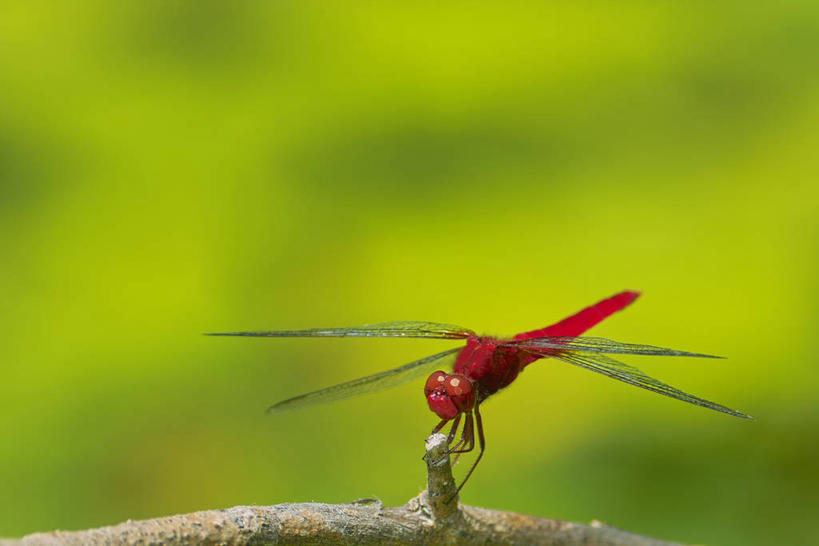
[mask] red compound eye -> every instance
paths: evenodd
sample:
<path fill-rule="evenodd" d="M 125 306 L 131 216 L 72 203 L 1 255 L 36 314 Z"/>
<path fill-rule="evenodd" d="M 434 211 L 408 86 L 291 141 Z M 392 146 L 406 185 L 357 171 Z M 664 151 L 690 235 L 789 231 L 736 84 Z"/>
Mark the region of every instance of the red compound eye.
<path fill-rule="evenodd" d="M 442 371 L 436 371 L 429 376 L 426 382 L 424 390 L 430 409 L 440 417 L 446 420 L 454 418 L 458 413 L 470 411 L 474 405 L 474 393 L 471 382 L 463 375 L 449 375 Z"/>
<path fill-rule="evenodd" d="M 424 391 L 427 398 L 433 391 L 437 390 L 442 391 L 442 389 L 446 380 L 447 374 L 442 371 L 434 371 L 428 378 L 425 385 Z"/>
<path fill-rule="evenodd" d="M 459 411 L 470 411 L 474 405 L 474 393 L 471 382 L 465 377 L 461 375 L 448 375 L 444 382 L 444 388 L 446 392 Z"/>

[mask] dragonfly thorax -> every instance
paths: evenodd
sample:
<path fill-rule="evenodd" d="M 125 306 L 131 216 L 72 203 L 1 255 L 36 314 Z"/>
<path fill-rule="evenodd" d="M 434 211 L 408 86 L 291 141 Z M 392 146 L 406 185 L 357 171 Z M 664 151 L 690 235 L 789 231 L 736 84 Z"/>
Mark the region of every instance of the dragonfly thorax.
<path fill-rule="evenodd" d="M 475 393 L 471 380 L 460 374 L 448 374 L 442 371 L 436 371 L 429 376 L 426 382 L 424 391 L 430 410 L 444 420 L 451 420 L 460 413 L 469 411 L 475 406 Z"/>
<path fill-rule="evenodd" d="M 458 354 L 453 369 L 455 373 L 464 375 L 475 383 L 479 403 L 489 396 L 508 385 L 513 381 L 524 366 L 537 358 L 528 358 L 527 354 L 501 340 L 491 337 L 479 337 L 475 336 L 468 339 L 466 344 Z"/>

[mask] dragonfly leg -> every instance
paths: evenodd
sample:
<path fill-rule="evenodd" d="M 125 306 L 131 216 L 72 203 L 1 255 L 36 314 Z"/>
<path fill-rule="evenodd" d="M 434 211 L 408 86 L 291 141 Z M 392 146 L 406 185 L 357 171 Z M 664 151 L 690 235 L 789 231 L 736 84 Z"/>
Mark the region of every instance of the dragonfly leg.
<path fill-rule="evenodd" d="M 474 426 L 472 413 L 470 412 L 467 417 L 460 440 L 453 448 L 449 450 L 448 454 L 455 454 L 452 465 L 456 464 L 461 454 L 467 452 L 474 450 Z"/>
<path fill-rule="evenodd" d="M 453 423 L 448 435 L 447 440 L 447 446 L 452 443 L 454 438 L 461 418 L 461 414 L 458 414 L 454 419 Z M 442 420 L 432 430 L 431 434 L 435 434 L 439 432 L 450 420 Z M 422 460 L 426 461 L 426 453 L 422 458 Z M 447 452 L 444 456 L 445 458 L 450 454 Z"/>
<path fill-rule="evenodd" d="M 449 420 L 442 420 L 431 430 L 431 435 L 437 433 L 445 426 L 448 421 Z M 426 454 L 422 456 L 422 460 L 426 461 L 427 459 L 427 454 Z"/>
<path fill-rule="evenodd" d="M 460 422 L 462 416 L 461 412 L 454 418 L 453 423 L 447 438 L 447 447 L 451 444 L 456 434 L 458 426 Z"/>
<path fill-rule="evenodd" d="M 458 487 L 456 491 L 446 502 L 449 503 L 456 497 L 473 472 L 484 453 L 485 447 L 485 440 L 483 431 L 482 420 L 479 411 L 478 405 L 476 405 L 474 409 L 480 451 L 476 459 L 472 465 L 466 476 Z M 474 448 L 474 437 L 472 441 Z"/>
<path fill-rule="evenodd" d="M 431 433 L 432 434 L 438 433 L 446 424 L 449 420 L 441 420 L 433 429 Z"/>
<path fill-rule="evenodd" d="M 447 454 L 448 455 L 459 452 L 459 451 L 466 443 L 467 438 L 469 434 L 469 429 L 472 428 L 472 418 L 471 414 L 468 414 L 465 421 L 464 426 L 462 430 L 461 435 L 457 443 L 452 446 L 448 449 Z"/>

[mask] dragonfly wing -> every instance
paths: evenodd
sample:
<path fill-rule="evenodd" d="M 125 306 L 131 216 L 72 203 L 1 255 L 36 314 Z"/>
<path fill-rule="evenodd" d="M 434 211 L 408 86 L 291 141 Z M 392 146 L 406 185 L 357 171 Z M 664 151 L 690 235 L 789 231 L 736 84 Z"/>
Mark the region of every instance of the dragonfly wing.
<path fill-rule="evenodd" d="M 268 413 L 277 413 L 316 404 L 338 400 L 366 393 L 373 392 L 400 385 L 418 377 L 429 373 L 440 368 L 450 368 L 454 362 L 456 354 L 460 351 L 462 347 L 457 347 L 409 363 L 394 369 L 367 376 L 298 396 L 276 403 L 268 409 Z"/>
<path fill-rule="evenodd" d="M 637 368 L 623 363 L 602 354 L 591 354 L 585 355 L 569 352 L 546 355 L 629 384 L 689 403 L 738 417 L 749 419 L 753 418 L 740 412 L 684 392 L 649 376 Z"/>
<path fill-rule="evenodd" d="M 590 337 L 541 337 L 538 338 L 507 342 L 508 345 L 512 345 L 522 349 L 537 352 L 550 349 L 580 351 L 587 353 L 626 354 L 670 356 L 678 356 L 712 358 L 723 358 L 716 356 L 670 349 L 648 345 L 643 345 L 618 342 L 602 338 Z"/>
<path fill-rule="evenodd" d="M 222 333 L 209 333 L 204 335 L 215 336 L 275 337 L 393 337 L 416 338 L 463 339 L 475 335 L 474 332 L 466 328 L 449 324 L 415 321 L 396 321 L 355 327 L 335 328 L 319 328 L 300 330 L 230 332 Z"/>

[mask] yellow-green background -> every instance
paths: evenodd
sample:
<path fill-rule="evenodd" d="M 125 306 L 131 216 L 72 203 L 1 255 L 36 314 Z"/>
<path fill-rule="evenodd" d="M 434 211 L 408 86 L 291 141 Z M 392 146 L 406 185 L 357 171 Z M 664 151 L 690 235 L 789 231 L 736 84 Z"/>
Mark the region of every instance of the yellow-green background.
<path fill-rule="evenodd" d="M 453 322 L 498 335 L 544 326 L 623 288 L 644 290 L 637 304 L 591 331 L 594 335 L 725 355 L 725 361 L 628 357 L 651 375 L 758 417 L 751 423 L 673 401 L 559 363 L 539 362 L 484 407 L 488 452 L 462 496 L 470 504 L 580 521 L 596 519 L 642 534 L 708 544 L 798 544 L 816 539 L 805 534 L 819 504 L 817 369 L 819 246 L 819 8 L 814 0 L 751 5 L 747 2 L 509 3 L 191 2 L 3 2 L 0 21 L 0 536 L 87 527 L 210 508 L 303 501 L 342 502 L 373 495 L 394 506 L 424 487 L 423 439 L 437 420 L 426 409 L 419 382 L 385 393 L 273 418 L 264 408 L 281 398 L 397 365 L 452 346 L 449 342 L 390 340 L 250 340 L 202 337 L 206 331 L 337 326 L 405 319 Z"/>

